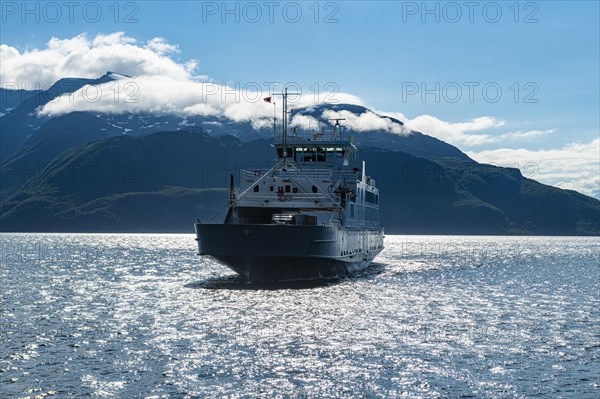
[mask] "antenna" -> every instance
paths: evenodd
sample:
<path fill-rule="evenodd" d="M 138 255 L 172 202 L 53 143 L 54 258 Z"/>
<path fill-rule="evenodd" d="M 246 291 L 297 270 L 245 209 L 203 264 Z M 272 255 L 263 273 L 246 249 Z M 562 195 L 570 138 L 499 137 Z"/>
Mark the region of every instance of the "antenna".
<path fill-rule="evenodd" d="M 282 123 L 282 134 L 283 154 L 283 158 L 287 157 L 287 136 L 288 114 L 289 114 L 288 109 L 287 101 L 288 95 L 300 95 L 300 93 L 288 93 L 288 90 L 286 86 L 283 93 L 272 94 L 275 96 L 282 96 L 283 98 L 282 114 L 283 118 Z"/>
<path fill-rule="evenodd" d="M 276 139 L 276 104 L 274 100 L 273 102 L 273 125 L 274 139 Z"/>
<path fill-rule="evenodd" d="M 333 129 L 333 137 L 335 141 L 336 131 L 336 126 L 339 130 L 340 136 L 340 140 L 342 137 L 342 127 L 344 127 L 341 123 L 340 125 L 340 121 L 347 120 L 344 118 L 331 118 L 327 120 L 334 121 L 335 121 L 335 123 Z"/>

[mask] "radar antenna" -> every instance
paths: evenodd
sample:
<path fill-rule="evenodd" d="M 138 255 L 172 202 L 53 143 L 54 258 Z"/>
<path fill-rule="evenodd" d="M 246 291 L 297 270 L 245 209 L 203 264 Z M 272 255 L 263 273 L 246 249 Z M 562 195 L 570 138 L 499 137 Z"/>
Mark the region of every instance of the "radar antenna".
<path fill-rule="evenodd" d="M 333 139 L 336 140 L 336 127 L 338 131 L 339 129 L 340 139 L 342 139 L 342 128 L 344 127 L 346 127 L 339 122 L 347 119 L 343 118 L 331 118 L 327 120 L 334 121 L 335 121 L 335 123 L 333 129 Z"/>

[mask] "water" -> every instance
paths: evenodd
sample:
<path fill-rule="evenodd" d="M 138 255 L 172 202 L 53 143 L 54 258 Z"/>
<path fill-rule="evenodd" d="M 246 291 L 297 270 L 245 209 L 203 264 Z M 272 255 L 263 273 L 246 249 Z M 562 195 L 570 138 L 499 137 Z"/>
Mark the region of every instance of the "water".
<path fill-rule="evenodd" d="M 453 237 L 387 236 L 386 249 L 367 271 L 357 276 L 336 281 L 287 284 L 249 285 L 237 279 L 228 269 L 196 257 L 193 235 L 4 234 L 0 236 L 0 398 L 37 397 L 109 397 L 122 398 L 147 397 L 318 397 L 390 397 L 549 397 L 596 398 L 600 396 L 600 243 L 599 238 Z"/>

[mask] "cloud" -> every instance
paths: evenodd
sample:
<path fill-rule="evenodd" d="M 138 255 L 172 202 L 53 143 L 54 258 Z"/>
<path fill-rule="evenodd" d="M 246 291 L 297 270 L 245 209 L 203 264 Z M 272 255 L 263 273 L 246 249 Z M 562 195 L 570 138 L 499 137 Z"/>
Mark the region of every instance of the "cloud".
<path fill-rule="evenodd" d="M 588 143 L 571 143 L 561 148 L 545 150 L 532 150 L 505 148 L 475 152 L 469 151 L 467 155 L 479 162 L 520 168 L 525 176 L 533 178 L 543 183 L 566 189 L 572 189 L 600 199 L 600 139 L 596 139 Z"/>
<path fill-rule="evenodd" d="M 183 109 L 183 113 L 193 116 L 205 116 L 216 115 L 220 112 L 216 108 L 204 103 L 200 103 L 188 106 Z"/>
<path fill-rule="evenodd" d="M 5 44 L 0 45 L 0 83 L 6 87 L 18 86 L 33 89 L 37 86 L 46 87 L 64 77 L 96 78 L 111 70 L 134 78 L 121 77 L 118 81 L 95 86 L 86 86 L 77 91 L 54 99 L 38 111 L 40 115 L 55 116 L 76 111 L 115 113 L 139 113 L 146 112 L 179 114 L 184 115 L 223 116 L 237 122 L 250 122 L 256 129 L 272 125 L 272 105 L 264 102 L 262 98 L 271 95 L 268 85 L 255 82 L 248 84 L 220 84 L 207 82 L 207 77 L 196 74 L 198 62 L 194 60 L 183 62 L 172 59 L 173 55 L 179 53 L 179 46 L 168 43 L 164 38 L 157 37 L 142 43 L 120 31 L 109 34 L 100 34 L 90 39 L 85 33 L 67 39 L 51 38 L 44 48 L 21 51 Z M 308 107 L 317 103 L 312 92 L 290 98 L 290 108 Z M 354 95 L 338 92 L 331 98 L 334 102 L 343 103 L 362 104 L 362 100 Z M 308 120 L 295 119 L 296 123 L 307 124 Z"/>
<path fill-rule="evenodd" d="M 488 116 L 483 116 L 464 122 L 459 122 L 455 123 L 444 121 L 436 117 L 426 114 L 410 119 L 400 113 L 386 112 L 385 114 L 396 118 L 404 122 L 407 128 L 419 131 L 455 145 L 475 146 L 497 142 L 502 139 L 489 134 L 476 133 L 478 134 L 471 133 L 501 127 L 505 125 L 505 121 Z"/>
<path fill-rule="evenodd" d="M 398 112 L 391 112 L 377 111 L 377 113 L 398 119 L 404 122 L 406 127 L 410 129 L 419 131 L 455 145 L 460 146 L 474 147 L 489 144 L 507 141 L 526 140 L 536 137 L 549 134 L 554 133 L 557 129 L 541 130 L 517 131 L 500 134 L 478 133 L 476 132 L 486 131 L 499 128 L 505 126 L 506 122 L 490 116 L 483 116 L 464 122 L 448 122 L 431 115 L 423 114 L 412 119 L 408 118 L 403 114 Z"/>
<path fill-rule="evenodd" d="M 85 86 L 73 93 L 68 93 L 54 99 L 37 111 L 42 116 L 57 116 L 76 111 L 98 112 L 118 114 L 127 113 L 139 113 L 178 114 L 182 116 L 213 116 L 224 117 L 236 122 L 249 122 L 256 129 L 272 127 L 273 105 L 262 101 L 268 92 L 246 90 L 238 85 L 231 86 L 209 82 L 200 82 L 187 79 L 177 79 L 166 76 L 140 75 L 134 78 L 121 77 L 119 80 L 99 85 Z M 296 97 L 291 107 L 303 107 L 315 104 L 312 93 Z M 310 121 L 307 116 L 297 115 L 291 121 L 293 125 L 316 128 L 317 124 L 316 120 Z M 339 101 L 347 101 L 362 102 L 357 97 L 343 93 L 338 93 Z"/>
<path fill-rule="evenodd" d="M 364 112 L 358 115 L 349 111 L 345 110 L 336 111 L 332 110 L 325 110 L 322 114 L 322 118 L 326 119 L 341 118 L 345 118 L 344 125 L 353 130 L 361 132 L 370 131 L 386 131 L 398 134 L 409 134 L 408 130 L 404 128 L 401 124 L 394 122 L 389 118 L 383 117 L 373 112 L 369 111 Z"/>
<path fill-rule="evenodd" d="M 146 48 L 150 49 L 157 53 L 161 54 L 174 53 L 180 53 L 178 45 L 172 45 L 166 42 L 164 38 L 157 37 L 148 41 Z"/>
<path fill-rule="evenodd" d="M 49 85 L 64 77 L 98 78 L 110 70 L 133 77 L 121 77 L 116 81 L 96 86 L 86 86 L 76 92 L 56 98 L 37 111 L 42 115 L 55 116 L 75 111 L 115 113 L 170 113 L 183 115 L 222 116 L 237 122 L 249 122 L 255 129 L 272 127 L 273 104 L 263 102 L 262 98 L 271 95 L 268 88 L 260 92 L 261 83 L 252 83 L 253 90 L 246 90 L 238 84 L 218 84 L 197 73 L 198 62 L 194 60 L 180 61 L 172 57 L 180 52 L 178 46 L 167 42 L 164 38 L 157 37 L 142 43 L 120 31 L 88 38 L 85 33 L 67 39 L 51 38 L 42 49 L 22 50 L 0 43 L 0 84 L 16 83 L 32 90 L 36 84 Z M 544 130 L 516 131 L 492 134 L 492 130 L 505 126 L 506 122 L 487 115 L 460 122 L 448 122 L 431 115 L 420 115 L 411 119 L 398 112 L 368 111 L 359 115 L 345 110 L 337 112 L 330 110 L 323 113 L 323 118 L 342 117 L 346 126 L 358 131 L 382 130 L 404 135 L 413 129 L 462 147 L 473 147 L 505 141 L 528 140 L 553 133 L 556 129 Z M 474 159 L 508 166 L 537 165 L 536 180 L 598 196 L 598 140 L 585 144 L 571 144 L 559 149 L 534 151 L 507 148 L 467 153 Z M 316 119 L 307 115 L 295 114 L 290 125 L 308 129 L 318 126 Z M 290 101 L 291 108 L 309 107 L 319 102 L 310 92 Z M 334 102 L 364 105 L 359 97 L 346 93 L 335 93 Z M 403 121 L 405 126 L 395 123 L 391 118 Z"/>
<path fill-rule="evenodd" d="M 151 39 L 146 43 L 139 44 L 136 39 L 126 36 L 122 31 L 109 34 L 100 34 L 90 40 L 85 33 L 68 39 L 51 38 L 45 48 L 21 51 L 5 44 L 0 44 L 0 59 L 2 66 L 0 73 L 0 84 L 5 85 L 10 83 L 24 85 L 28 89 L 36 89 L 36 85 L 44 87 L 64 77 L 97 78 L 110 70 L 133 76 L 165 76 L 178 80 L 187 80 L 204 78 L 195 74 L 197 63 L 194 59 L 184 63 L 177 62 L 167 55 L 178 51 L 178 47 L 167 43 L 165 39 L 159 37 Z"/>
<path fill-rule="evenodd" d="M 303 130 L 308 131 L 312 131 L 319 130 L 319 121 L 315 118 L 311 116 L 299 114 L 295 114 L 292 118 L 290 122 L 290 126 L 297 127 Z"/>
<path fill-rule="evenodd" d="M 512 138 L 523 139 L 527 139 L 544 135 L 550 134 L 556 132 L 557 129 L 550 129 L 546 130 L 540 130 L 520 131 L 510 132 L 500 136 L 501 139 L 508 139 Z"/>

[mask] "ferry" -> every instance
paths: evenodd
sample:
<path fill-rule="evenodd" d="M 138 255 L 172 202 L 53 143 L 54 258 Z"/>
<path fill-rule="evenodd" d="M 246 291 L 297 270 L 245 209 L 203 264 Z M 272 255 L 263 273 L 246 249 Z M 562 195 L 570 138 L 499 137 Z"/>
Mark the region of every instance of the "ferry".
<path fill-rule="evenodd" d="M 250 281 L 280 281 L 340 277 L 365 269 L 384 248 L 384 230 L 379 217 L 379 191 L 373 178 L 367 175 L 365 162 L 357 159 L 358 151 L 353 137 L 344 133 L 340 118 L 334 119 L 333 129 L 317 133 L 299 134 L 295 127 L 288 130 L 287 89 L 281 95 L 283 99 L 282 132 L 273 146 L 277 155 L 269 169 L 241 170 L 236 188 L 234 176 L 230 177 L 229 198 L 225 220 L 217 224 L 196 222 L 195 227 L 198 254 L 216 260 Z"/>

